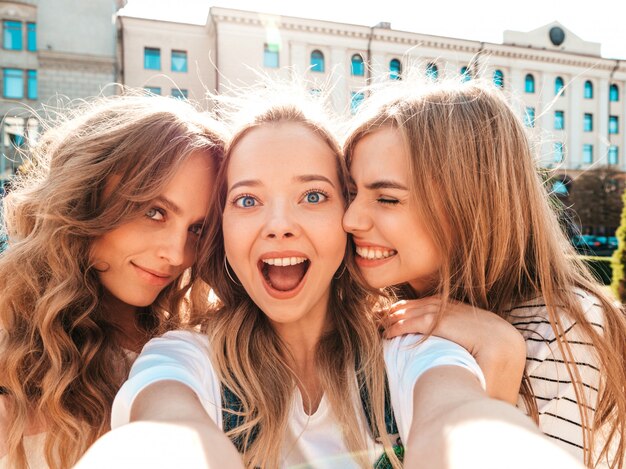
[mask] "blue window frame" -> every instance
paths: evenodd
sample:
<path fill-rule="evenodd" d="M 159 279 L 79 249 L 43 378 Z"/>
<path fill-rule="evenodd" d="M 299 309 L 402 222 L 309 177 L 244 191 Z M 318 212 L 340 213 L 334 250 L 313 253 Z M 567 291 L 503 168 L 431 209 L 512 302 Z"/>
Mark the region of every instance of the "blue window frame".
<path fill-rule="evenodd" d="M 591 81 L 587 80 L 584 84 L 584 98 L 587 99 L 593 99 L 593 85 Z"/>
<path fill-rule="evenodd" d="M 4 49 L 13 50 L 22 50 L 23 46 L 22 41 L 22 22 L 16 21 L 5 20 L 3 23 L 3 45 Z"/>
<path fill-rule="evenodd" d="M 159 48 L 155 48 L 145 47 L 144 50 L 144 69 L 157 70 L 161 70 L 161 52 Z"/>
<path fill-rule="evenodd" d="M 389 75 L 390 79 L 395 80 L 400 80 L 402 75 L 402 65 L 400 60 L 395 58 L 390 61 L 389 66 Z"/>
<path fill-rule="evenodd" d="M 609 134 L 618 134 L 619 132 L 619 120 L 618 116 L 614 116 L 613 115 L 609 116 Z"/>
<path fill-rule="evenodd" d="M 461 80 L 462 82 L 466 82 L 471 80 L 471 75 L 467 66 L 463 66 L 460 70 Z"/>
<path fill-rule="evenodd" d="M 535 108 L 533 107 L 526 107 L 525 113 L 524 116 L 524 124 L 528 127 L 530 128 L 534 127 L 535 123 Z"/>
<path fill-rule="evenodd" d="M 589 144 L 584 144 L 583 147 L 583 164 L 589 164 L 593 163 L 593 145 Z"/>
<path fill-rule="evenodd" d="M 493 82 L 496 87 L 500 88 L 504 88 L 504 73 L 500 70 L 495 70 L 493 74 Z"/>
<path fill-rule="evenodd" d="M 535 93 L 535 80 L 533 75 L 529 73 L 525 77 L 525 92 L 528 93 Z"/>
<path fill-rule="evenodd" d="M 554 114 L 554 129 L 557 130 L 563 130 L 564 128 L 564 111 L 555 111 Z"/>
<path fill-rule="evenodd" d="M 565 182 L 561 180 L 557 180 L 553 182 L 552 187 L 552 193 L 556 195 L 566 196 L 570 193 L 569 192 L 566 182 Z"/>
<path fill-rule="evenodd" d="M 3 71 L 3 98 L 21 99 L 24 98 L 24 73 L 22 69 L 5 68 Z"/>
<path fill-rule="evenodd" d="M 38 87 L 37 70 L 27 70 L 27 98 L 33 100 L 38 99 Z"/>
<path fill-rule="evenodd" d="M 563 78 L 559 76 L 560 77 L 556 77 L 555 82 L 555 95 L 559 95 L 559 93 L 562 97 L 565 93 L 564 88 L 564 82 Z"/>
<path fill-rule="evenodd" d="M 188 72 L 188 60 L 186 51 L 178 50 L 171 50 L 171 70 L 177 72 Z"/>
<path fill-rule="evenodd" d="M 615 102 L 619 101 L 619 89 L 617 85 L 616 84 L 612 84 L 610 85 L 609 94 L 609 98 L 611 102 Z"/>
<path fill-rule="evenodd" d="M 188 97 L 188 90 L 186 89 L 172 88 L 171 91 L 171 96 L 178 99 L 187 99 Z"/>
<path fill-rule="evenodd" d="M 161 87 L 155 87 L 147 86 L 143 88 L 148 92 L 155 95 L 161 95 Z"/>
<path fill-rule="evenodd" d="M 360 92 L 351 92 L 351 98 L 350 105 L 351 113 L 354 114 L 356 113 L 359 107 L 364 100 L 365 98 L 364 94 Z"/>
<path fill-rule="evenodd" d="M 279 48 L 278 44 L 274 44 L 264 43 L 264 50 L 263 61 L 264 67 L 269 68 L 279 68 Z"/>
<path fill-rule="evenodd" d="M 438 76 L 438 68 L 436 64 L 434 63 L 429 63 L 426 68 L 426 77 L 434 81 L 437 80 Z"/>
<path fill-rule="evenodd" d="M 611 165 L 617 165 L 619 162 L 619 149 L 617 146 L 613 145 L 609 147 L 608 154 L 608 164 Z"/>
<path fill-rule="evenodd" d="M 36 23 L 29 22 L 27 25 L 27 51 L 37 51 L 37 34 Z"/>
<path fill-rule="evenodd" d="M 364 76 L 364 72 L 365 70 L 363 58 L 360 54 L 354 54 L 351 58 L 351 76 Z"/>
<path fill-rule="evenodd" d="M 321 73 L 325 72 L 325 60 L 324 55 L 320 50 L 315 50 L 311 52 L 310 61 L 310 67 L 311 71 L 315 72 L 319 72 Z"/>
<path fill-rule="evenodd" d="M 583 126 L 585 132 L 592 132 L 593 130 L 593 114 L 589 113 L 585 113 L 584 115 L 584 119 Z"/>
<path fill-rule="evenodd" d="M 564 146 L 563 142 L 555 142 L 553 146 L 553 162 L 556 163 L 560 163 L 563 161 L 564 157 Z"/>

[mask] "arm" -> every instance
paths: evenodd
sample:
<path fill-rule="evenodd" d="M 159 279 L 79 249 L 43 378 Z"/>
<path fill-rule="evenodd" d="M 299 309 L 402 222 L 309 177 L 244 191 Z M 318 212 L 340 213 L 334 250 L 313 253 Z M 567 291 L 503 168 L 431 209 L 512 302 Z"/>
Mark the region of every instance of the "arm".
<path fill-rule="evenodd" d="M 230 441 L 207 414 L 194 392 L 184 384 L 173 381 L 160 381 L 149 386 L 139 393 L 133 403 L 131 410 L 131 423 L 111 432 L 96 442 L 85 455 L 76 467 L 80 469 L 99 467 L 135 467 L 158 468 L 183 467 L 190 468 L 243 468 L 243 464 L 237 451 Z"/>
<path fill-rule="evenodd" d="M 514 469 L 567 467 L 574 469 L 582 469 L 582 465 L 573 457 L 542 436 L 529 419 L 513 407 L 499 401 L 487 398 L 474 375 L 465 369 L 454 366 L 443 366 L 430 369 L 421 376 L 414 387 L 413 402 L 413 417 L 409 434 L 406 443 L 405 467 L 418 468 L 464 469 L 502 467 Z"/>
<path fill-rule="evenodd" d="M 386 337 L 392 337 L 413 333 L 432 334 L 455 342 L 463 347 L 473 355 L 484 373 L 487 386 L 487 395 L 516 405 L 525 364 L 526 348 L 524 339 L 514 326 L 494 313 L 457 302 L 450 302 L 439 319 L 441 300 L 437 296 L 419 299 L 399 302 L 392 308 L 384 321 Z"/>

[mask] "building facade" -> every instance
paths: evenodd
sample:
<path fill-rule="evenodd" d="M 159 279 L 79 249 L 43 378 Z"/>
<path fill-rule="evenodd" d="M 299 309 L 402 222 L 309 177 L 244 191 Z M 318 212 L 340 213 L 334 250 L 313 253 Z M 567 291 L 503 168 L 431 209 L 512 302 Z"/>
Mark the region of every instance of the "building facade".
<path fill-rule="evenodd" d="M 66 104 L 71 100 L 116 92 L 114 87 L 106 88 L 117 79 L 117 46 L 115 14 L 125 4 L 125 0 L 93 0 L 80 2 L 73 0 L 16 0 L 12 1 L 0 1 L 0 20 L 2 27 L 2 45 L 0 49 L 0 68 L 2 75 L 0 87 L 0 183 L 10 177 L 21 164 L 20 152 L 16 151 L 30 139 L 36 139 L 40 126 L 39 120 L 46 115 L 43 106 L 49 106 L 53 109 L 62 103 Z"/>

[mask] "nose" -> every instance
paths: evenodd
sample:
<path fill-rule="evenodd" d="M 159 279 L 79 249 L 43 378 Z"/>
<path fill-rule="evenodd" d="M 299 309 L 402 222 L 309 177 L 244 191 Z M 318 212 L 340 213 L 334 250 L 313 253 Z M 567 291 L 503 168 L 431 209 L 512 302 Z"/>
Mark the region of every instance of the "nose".
<path fill-rule="evenodd" d="M 300 232 L 299 224 L 294 213 L 289 203 L 281 201 L 273 204 L 268 212 L 267 218 L 263 228 L 262 237 L 269 239 L 279 239 L 296 237 Z"/>
<path fill-rule="evenodd" d="M 343 221 L 343 227 L 346 232 L 353 234 L 366 231 L 370 229 L 372 224 L 371 218 L 368 214 L 366 209 L 359 201 L 356 197 L 350 204 L 344 214 Z"/>
<path fill-rule="evenodd" d="M 172 266 L 180 266 L 184 264 L 186 257 L 187 244 L 189 233 L 187 230 L 177 229 L 179 230 L 168 230 L 161 234 L 158 247 L 158 256 Z"/>

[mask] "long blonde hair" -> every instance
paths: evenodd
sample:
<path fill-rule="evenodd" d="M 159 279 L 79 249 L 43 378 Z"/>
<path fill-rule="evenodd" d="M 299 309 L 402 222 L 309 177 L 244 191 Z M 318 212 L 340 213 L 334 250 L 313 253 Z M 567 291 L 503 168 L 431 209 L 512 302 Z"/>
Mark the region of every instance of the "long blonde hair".
<path fill-rule="evenodd" d="M 408 148 L 412 195 L 421 217 L 429 221 L 427 228 L 443 257 L 439 283 L 433 292 L 441 295 L 444 301 L 462 301 L 508 318 L 512 306 L 539 296 L 544 298 L 550 322 L 576 392 L 582 423 L 586 465 L 591 466 L 609 453 L 611 444 L 618 445 L 613 467 L 622 467 L 625 453 L 626 397 L 626 323 L 624 313 L 614 305 L 579 260 L 560 228 L 535 165 L 530 142 L 523 125 L 499 90 L 490 85 L 474 82 L 431 84 L 417 89 L 408 83 L 373 97 L 371 106 L 357 119 L 344 147 L 348 160 L 357 142 L 368 133 L 387 125 L 399 130 Z M 601 367 L 601 387 L 593 416 L 571 348 L 564 335 L 566 325 L 577 323 L 592 342 Z M 581 288 L 597 297 L 604 311 L 605 319 L 602 334 L 596 331 L 582 309 L 574 287 Z M 523 380 L 521 394 L 532 417 L 538 422 L 537 406 L 527 375 Z M 595 437 L 601 429 L 608 432 L 608 442 L 602 447 L 594 448 Z"/>
<path fill-rule="evenodd" d="M 46 431 L 45 458 L 51 468 L 71 467 L 94 440 L 108 430 L 112 401 L 125 376 L 128 366 L 125 353 L 115 340 L 117 330 L 108 317 L 115 313 L 102 307 L 103 289 L 90 258 L 90 248 L 94 239 L 142 214 L 192 152 L 202 151 L 218 159 L 223 152 L 223 140 L 213 120 L 200 114 L 191 105 L 171 99 L 141 96 L 119 96 L 86 104 L 67 121 L 47 131 L 31 152 L 32 166 L 4 201 L 5 226 L 9 237 L 9 248 L 0 255 L 0 384 L 8 400 L 10 428 L 7 440 L 11 467 L 28 467 L 22 440 L 30 420 L 42 421 Z M 149 336 L 180 326 L 185 309 L 194 303 L 185 299 L 186 294 L 206 308 L 207 288 L 197 278 L 197 270 L 193 267 L 161 292 L 154 304 L 139 311 L 138 324 Z M 119 183 L 103 201 L 103 188 L 111 176 L 121 176 Z"/>
<path fill-rule="evenodd" d="M 204 322 L 204 329 L 210 337 L 212 360 L 221 380 L 241 401 L 243 424 L 228 433 L 230 437 L 243 442 L 246 467 L 277 467 L 280 461 L 282 437 L 287 431 L 289 409 L 297 379 L 292 371 L 288 351 L 261 310 L 255 305 L 241 285 L 232 281 L 226 274 L 223 234 L 221 221 L 226 199 L 227 185 L 226 174 L 232 149 L 251 129 L 280 122 L 291 122 L 303 125 L 324 140 L 335 155 L 343 194 L 347 198 L 347 169 L 339 146 L 323 121 L 317 120 L 319 113 L 306 111 L 309 106 L 301 103 L 285 102 L 266 106 L 237 128 L 227 146 L 224 163 L 218 175 L 217 192 L 211 211 L 211 224 L 207 235 L 201 275 L 214 289 L 221 302 L 215 313 Z M 381 437 L 387 454 L 395 467 L 400 465 L 385 430 L 384 405 L 384 383 L 385 377 L 382 343 L 373 312 L 374 295 L 359 281 L 351 249 L 347 249 L 344 261 L 347 272 L 333 279 L 328 309 L 332 330 L 322 337 L 317 347 L 316 360 L 322 386 L 341 428 L 346 445 L 363 467 L 368 465 L 362 420 L 355 412 L 355 397 L 359 400 L 355 382 L 355 370 L 362 375 L 371 399 L 371 420 Z M 254 438 L 255 427 L 258 431 Z"/>

